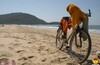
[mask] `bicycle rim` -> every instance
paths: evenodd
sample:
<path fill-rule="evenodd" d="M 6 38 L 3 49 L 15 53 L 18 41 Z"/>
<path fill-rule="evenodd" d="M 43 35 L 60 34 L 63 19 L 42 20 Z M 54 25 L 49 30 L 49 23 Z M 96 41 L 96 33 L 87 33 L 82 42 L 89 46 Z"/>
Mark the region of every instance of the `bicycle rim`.
<path fill-rule="evenodd" d="M 59 50 L 61 50 L 63 46 L 63 38 L 62 40 L 63 31 L 60 29 L 57 30 L 56 41 L 56 45 Z"/>
<path fill-rule="evenodd" d="M 82 30 L 79 32 L 74 34 L 72 40 L 71 38 L 70 48 L 71 52 L 70 50 L 71 56 L 74 60 L 75 58 L 75 61 L 81 64 L 81 63 L 85 62 L 88 58 L 90 54 L 91 48 L 91 39 L 88 33 Z M 87 39 L 86 38 L 85 42 L 82 36 L 85 36 Z M 74 43 L 77 42 L 77 44 Z M 82 48 L 81 46 L 82 44 Z M 80 35 L 80 33 L 81 33 L 81 34 Z M 76 40 L 77 40 L 77 41 L 76 42 Z M 77 45 L 78 45 L 78 46 L 77 47 Z"/>

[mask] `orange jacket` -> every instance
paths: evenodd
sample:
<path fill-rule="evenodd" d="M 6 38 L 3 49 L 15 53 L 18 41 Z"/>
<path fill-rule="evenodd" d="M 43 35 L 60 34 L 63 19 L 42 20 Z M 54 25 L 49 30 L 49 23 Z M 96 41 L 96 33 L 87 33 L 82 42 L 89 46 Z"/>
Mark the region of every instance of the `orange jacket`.
<path fill-rule="evenodd" d="M 80 24 L 85 18 L 86 20 L 86 16 L 85 13 L 83 13 L 80 9 L 80 8 L 73 4 L 69 4 L 66 9 L 69 13 L 71 15 L 72 21 L 72 30 L 73 32 L 75 28 L 73 27 L 77 24 Z"/>
<path fill-rule="evenodd" d="M 65 32 L 67 32 L 68 27 L 70 30 L 71 26 L 70 27 L 71 23 L 71 19 L 68 17 L 63 17 L 60 22 L 60 28 Z"/>

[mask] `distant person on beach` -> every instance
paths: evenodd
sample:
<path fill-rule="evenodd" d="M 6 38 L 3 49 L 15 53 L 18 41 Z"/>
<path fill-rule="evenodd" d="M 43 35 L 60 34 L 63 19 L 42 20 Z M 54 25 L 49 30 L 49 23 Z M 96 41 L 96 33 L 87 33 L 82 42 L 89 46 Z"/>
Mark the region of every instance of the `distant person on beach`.
<path fill-rule="evenodd" d="M 4 27 L 4 24 L 2 24 L 2 27 Z"/>
<path fill-rule="evenodd" d="M 72 22 L 71 21 L 72 29 L 72 33 L 75 29 L 75 26 L 76 24 L 79 25 L 82 23 L 83 23 L 82 26 L 83 29 L 87 32 L 88 32 L 88 18 L 87 14 L 86 14 L 82 11 L 81 10 L 79 7 L 74 4 L 70 4 L 66 7 L 66 11 L 70 14 L 70 17 L 68 18 L 70 18 Z M 82 35 L 84 41 L 88 38 L 84 37 L 84 35 Z M 63 35 L 66 36 L 66 34 Z M 64 23 L 64 25 L 65 25 L 65 24 Z M 68 27 L 68 26 L 67 25 L 67 27 Z M 66 29 L 66 31 L 67 31 L 67 30 Z"/>
<path fill-rule="evenodd" d="M 4 24 L 1 24 L 0 26 L 3 27 L 4 27 Z"/>

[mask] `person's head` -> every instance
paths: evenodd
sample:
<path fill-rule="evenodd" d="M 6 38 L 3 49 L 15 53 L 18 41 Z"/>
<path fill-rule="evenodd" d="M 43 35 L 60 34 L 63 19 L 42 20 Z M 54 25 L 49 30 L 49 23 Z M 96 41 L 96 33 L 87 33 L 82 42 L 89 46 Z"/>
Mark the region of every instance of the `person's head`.
<path fill-rule="evenodd" d="M 66 11 L 70 12 L 69 11 L 71 6 L 76 6 L 72 3 L 70 4 L 66 7 Z"/>
<path fill-rule="evenodd" d="M 70 15 L 73 15 L 75 13 L 79 12 L 78 13 L 82 12 L 79 7 L 72 3 L 70 4 L 66 7 L 66 11 L 69 12 Z M 76 11 L 77 11 L 78 12 L 76 12 Z"/>

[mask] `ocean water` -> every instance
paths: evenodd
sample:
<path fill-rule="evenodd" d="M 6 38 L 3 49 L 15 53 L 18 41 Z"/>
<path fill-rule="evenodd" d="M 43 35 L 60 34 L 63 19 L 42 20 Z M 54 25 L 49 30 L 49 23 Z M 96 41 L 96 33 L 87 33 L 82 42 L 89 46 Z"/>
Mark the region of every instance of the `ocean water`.
<path fill-rule="evenodd" d="M 53 24 L 51 25 L 47 24 L 43 25 L 45 24 L 40 24 L 36 25 L 28 25 L 26 26 L 36 27 L 47 28 L 58 29 L 58 25 Z M 100 33 L 100 25 L 89 25 L 89 31 L 91 32 Z"/>
<path fill-rule="evenodd" d="M 100 33 L 100 25 L 89 25 L 89 31 L 92 32 Z"/>

